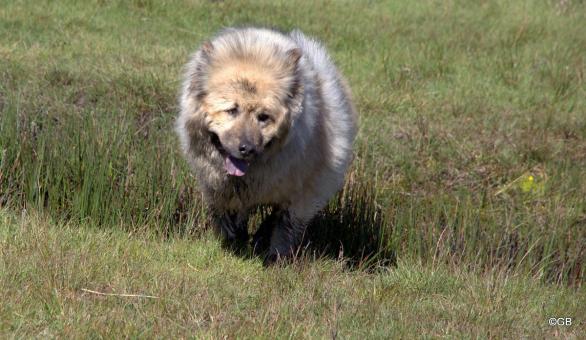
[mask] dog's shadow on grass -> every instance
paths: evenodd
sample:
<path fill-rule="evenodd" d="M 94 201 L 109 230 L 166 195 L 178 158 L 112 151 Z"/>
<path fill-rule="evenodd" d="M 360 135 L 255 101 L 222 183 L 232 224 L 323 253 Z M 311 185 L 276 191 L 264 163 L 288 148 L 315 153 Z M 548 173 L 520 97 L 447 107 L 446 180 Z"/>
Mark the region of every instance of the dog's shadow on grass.
<path fill-rule="evenodd" d="M 348 269 L 373 270 L 395 265 L 396 257 L 390 241 L 391 227 L 385 220 L 382 211 L 376 204 L 373 184 L 367 183 L 360 183 L 349 181 L 344 188 L 313 220 L 307 228 L 300 248 L 296 258 L 312 261 L 318 259 L 330 259 L 342 262 Z M 259 223 L 269 213 L 261 207 L 251 222 L 252 226 Z M 233 251 L 236 255 L 249 259 L 257 259 L 259 255 L 254 255 L 251 249 L 247 251 Z"/>
<path fill-rule="evenodd" d="M 348 268 L 372 270 L 383 267 L 396 265 L 396 257 L 390 241 L 391 227 L 385 220 L 382 210 L 376 203 L 374 191 L 374 187 L 368 182 L 359 184 L 350 181 L 337 196 L 321 213 L 317 215 L 307 229 L 302 248 L 303 253 L 312 257 L 337 259 L 344 262 Z"/>

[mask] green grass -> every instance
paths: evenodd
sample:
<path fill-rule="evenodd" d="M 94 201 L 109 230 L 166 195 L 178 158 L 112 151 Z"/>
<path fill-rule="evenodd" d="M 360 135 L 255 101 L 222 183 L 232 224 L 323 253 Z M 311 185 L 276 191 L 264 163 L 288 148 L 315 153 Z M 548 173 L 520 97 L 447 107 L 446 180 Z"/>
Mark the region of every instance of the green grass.
<path fill-rule="evenodd" d="M 321 291 L 324 306 L 313 306 L 309 332 L 328 333 L 323 319 L 339 296 L 342 335 L 378 331 L 385 334 L 455 335 L 466 330 L 487 336 L 563 331 L 544 327 L 548 313 L 534 306 L 557 304 L 560 313 L 573 308 L 574 294 L 583 294 L 586 265 L 586 126 L 586 7 L 582 1 L 319 1 L 314 3 L 283 1 L 12 1 L 0 0 L 0 206 L 17 213 L 27 208 L 55 221 L 38 223 L 74 257 L 88 256 L 88 272 L 59 274 L 84 283 L 56 282 L 53 274 L 15 269 L 35 241 L 23 233 L 18 243 L 4 242 L 2 278 L 11 304 L 0 317 L 7 332 L 16 332 L 20 321 L 27 336 L 46 329 L 62 335 L 84 323 L 105 333 L 133 326 L 132 318 L 144 317 L 135 330 L 127 328 L 121 334 L 133 334 L 148 323 L 152 334 L 165 334 L 153 314 L 160 303 L 79 297 L 79 288 L 143 289 L 162 296 L 179 282 L 198 290 L 215 288 L 223 275 L 258 285 L 239 294 L 252 294 L 260 315 L 245 311 L 250 305 L 230 306 L 242 311 L 207 319 L 189 308 L 204 302 L 217 307 L 233 293 L 190 300 L 183 296 L 182 321 L 173 321 L 173 308 L 166 310 L 165 331 L 180 333 L 197 327 L 210 335 L 227 334 L 293 334 L 304 331 L 293 313 L 292 299 L 268 300 L 282 285 L 294 292 Z M 323 40 L 351 85 L 361 118 L 355 160 L 344 191 L 318 216 L 309 233 L 308 257 L 320 252 L 324 258 L 286 269 L 262 272 L 258 259 L 234 258 L 218 250 L 205 231 L 207 213 L 172 132 L 181 68 L 198 44 L 223 26 L 257 24 L 288 30 L 296 27 Z M 171 277 L 155 290 L 145 274 L 131 280 L 121 273 L 127 262 L 108 255 L 127 246 L 136 250 L 133 265 L 167 276 L 184 255 L 214 252 L 204 271 L 213 278 L 206 283 Z M 347 316 L 367 295 L 359 289 L 390 277 L 398 281 L 397 295 L 380 299 L 380 315 Z M 478 306 L 478 316 L 463 307 L 495 284 L 503 295 L 509 287 L 534 292 L 528 297 L 513 294 L 502 306 L 530 305 L 514 318 L 493 302 Z M 418 295 L 400 275 L 414 275 L 423 282 L 443 278 L 460 286 L 434 301 L 435 293 Z M 57 265 L 50 250 L 30 253 L 45 271 Z M 289 309 L 264 330 L 257 320 L 271 310 Z M 96 250 L 86 249 L 78 237 L 98 238 L 110 235 Z M 408 316 L 429 315 L 430 326 L 407 321 Z M 128 320 L 110 319 L 102 313 L 113 307 Z M 238 326 L 237 317 L 250 317 L 256 329 Z M 30 281 L 49 288 L 36 297 Z M 560 301 L 550 302 L 546 294 L 559 291 Z M 104 303 L 100 308 L 84 304 L 85 298 Z M 60 314 L 77 318 L 46 323 Z M 271 286 L 263 288 L 257 280 L 264 276 Z M 468 320 L 468 328 L 452 323 L 460 319 Z M 367 300 L 369 310 L 378 308 L 376 300 Z M 339 288 L 320 285 L 331 279 Z M 493 306 L 495 319 L 489 319 L 488 306 Z M 72 316 L 66 310 L 88 309 Z M 6 236 L 15 227 L 3 226 Z M 348 273 L 336 267 L 345 262 Z M 330 288 L 341 295 L 326 295 Z"/>
<path fill-rule="evenodd" d="M 534 279 L 506 275 L 498 271 L 477 275 L 443 265 L 423 266 L 417 262 L 399 262 L 396 268 L 376 274 L 345 270 L 341 263 L 329 260 L 300 262 L 286 268 L 262 268 L 260 261 L 242 259 L 224 251 L 212 237 L 194 239 L 177 237 L 165 242 L 153 233 L 130 234 L 117 229 L 102 230 L 86 228 L 71 224 L 54 224 L 45 217 L 24 215 L 20 218 L 0 210 L 0 242 L 3 260 L 0 264 L 0 288 L 2 299 L 0 306 L 0 336 L 73 338 L 100 337 L 178 338 L 195 336 L 199 338 L 244 337 L 281 338 L 289 337 L 410 338 L 416 334 L 423 337 L 442 337 L 542 338 L 557 335 L 578 337 L 586 331 L 583 319 L 586 291 L 541 284 Z M 573 317 L 573 326 L 550 327 L 548 317 Z M 158 297 L 101 296 L 84 290 L 113 294 L 138 294 Z"/>

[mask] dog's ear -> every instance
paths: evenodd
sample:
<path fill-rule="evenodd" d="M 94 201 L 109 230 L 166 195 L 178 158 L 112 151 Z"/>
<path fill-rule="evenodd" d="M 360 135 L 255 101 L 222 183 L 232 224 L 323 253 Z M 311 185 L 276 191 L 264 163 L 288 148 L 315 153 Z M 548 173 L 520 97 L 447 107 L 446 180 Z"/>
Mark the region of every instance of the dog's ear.
<path fill-rule="evenodd" d="M 188 76 L 189 82 L 189 90 L 192 96 L 193 96 L 198 100 L 202 100 L 207 95 L 206 86 L 208 75 L 208 71 L 211 61 L 211 57 L 214 52 L 214 45 L 209 41 L 202 42 L 202 44 L 198 52 L 190 64 Z"/>
<path fill-rule="evenodd" d="M 214 50 L 213 44 L 208 40 L 206 40 L 206 41 L 202 43 L 201 48 L 202 53 L 204 57 L 209 58 L 213 52 Z"/>
<path fill-rule="evenodd" d="M 290 85 L 289 90 L 288 96 L 290 101 L 296 101 L 296 97 L 299 97 L 300 93 L 302 93 L 302 84 L 298 68 L 299 61 L 302 56 L 302 52 L 300 48 L 294 48 L 286 51 L 286 64 L 289 68 L 289 69 L 293 74 L 293 79 Z"/>
<path fill-rule="evenodd" d="M 296 67 L 302 55 L 302 52 L 300 48 L 294 48 L 290 50 L 289 49 L 286 53 L 287 57 L 287 64 L 292 67 Z"/>
<path fill-rule="evenodd" d="M 286 51 L 286 63 L 292 73 L 293 71 L 294 78 L 290 86 L 288 95 L 291 100 L 298 96 L 301 88 L 301 80 L 298 73 L 298 65 L 299 61 L 302 56 L 302 52 L 300 48 L 294 48 Z"/>

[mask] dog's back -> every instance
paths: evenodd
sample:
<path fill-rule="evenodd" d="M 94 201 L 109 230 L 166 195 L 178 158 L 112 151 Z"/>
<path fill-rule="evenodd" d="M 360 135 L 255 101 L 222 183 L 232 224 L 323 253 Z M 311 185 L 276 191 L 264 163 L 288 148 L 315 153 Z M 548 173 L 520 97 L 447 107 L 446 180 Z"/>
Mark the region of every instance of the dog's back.
<path fill-rule="evenodd" d="M 326 109 L 323 113 L 329 115 L 326 121 L 331 136 L 330 147 L 333 158 L 332 161 L 336 168 L 339 168 L 340 172 L 344 173 L 352 154 L 352 145 L 356 135 L 357 119 L 357 114 L 351 98 L 351 93 L 346 81 L 340 74 L 330 58 L 322 44 L 313 39 L 307 37 L 300 30 L 295 30 L 289 34 L 291 37 L 303 51 L 303 55 L 310 61 L 312 67 L 316 70 L 319 86 L 319 91 L 321 92 Z"/>

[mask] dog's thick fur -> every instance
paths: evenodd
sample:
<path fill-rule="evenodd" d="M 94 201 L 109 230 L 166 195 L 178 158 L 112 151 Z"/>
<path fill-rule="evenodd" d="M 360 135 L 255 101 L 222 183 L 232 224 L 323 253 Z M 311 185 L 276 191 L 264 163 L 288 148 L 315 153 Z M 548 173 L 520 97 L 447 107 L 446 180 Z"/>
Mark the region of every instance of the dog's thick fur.
<path fill-rule="evenodd" d="M 270 264 L 282 257 L 292 256 L 298 246 L 307 225 L 312 218 L 343 185 L 344 177 L 352 157 L 352 146 L 356 133 L 357 117 L 348 86 L 333 64 L 322 45 L 299 31 L 294 31 L 287 35 L 272 30 L 259 28 L 225 29 L 197 50 L 187 65 L 180 100 L 180 111 L 176 125 L 182 148 L 196 176 L 198 184 L 213 215 L 219 231 L 226 241 L 248 241 L 247 217 L 250 210 L 259 205 L 272 206 L 272 213 L 261 225 L 253 239 L 254 248 L 268 251 L 264 264 Z"/>

